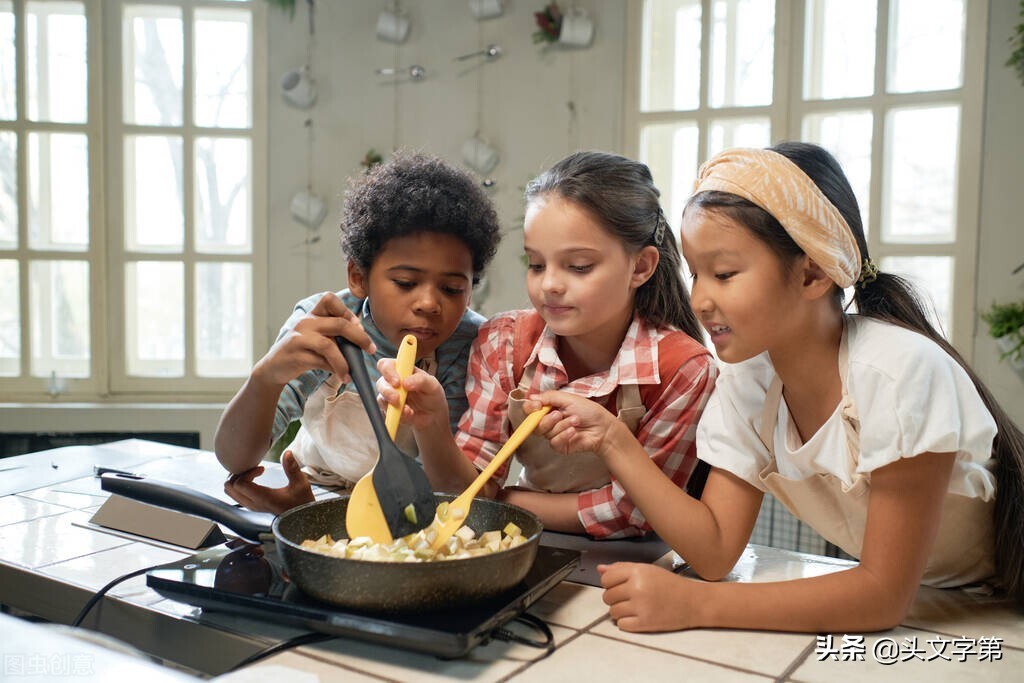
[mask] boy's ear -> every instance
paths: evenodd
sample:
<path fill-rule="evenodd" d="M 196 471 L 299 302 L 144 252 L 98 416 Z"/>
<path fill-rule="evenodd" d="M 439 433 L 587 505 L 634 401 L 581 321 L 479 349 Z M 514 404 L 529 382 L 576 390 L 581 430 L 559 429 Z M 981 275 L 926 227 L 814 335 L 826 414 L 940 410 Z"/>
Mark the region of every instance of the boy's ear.
<path fill-rule="evenodd" d="M 634 288 L 638 288 L 648 281 L 653 275 L 660 261 L 660 255 L 656 247 L 649 245 L 644 247 L 636 253 L 632 276 L 631 277 L 631 284 Z"/>
<path fill-rule="evenodd" d="M 348 286 L 351 293 L 357 298 L 364 299 L 368 297 L 368 276 L 353 260 L 349 259 L 347 263 Z"/>
<path fill-rule="evenodd" d="M 836 286 L 834 282 L 814 260 L 805 255 L 802 270 L 802 287 L 805 297 L 811 299 L 816 299 L 831 292 L 832 287 Z"/>

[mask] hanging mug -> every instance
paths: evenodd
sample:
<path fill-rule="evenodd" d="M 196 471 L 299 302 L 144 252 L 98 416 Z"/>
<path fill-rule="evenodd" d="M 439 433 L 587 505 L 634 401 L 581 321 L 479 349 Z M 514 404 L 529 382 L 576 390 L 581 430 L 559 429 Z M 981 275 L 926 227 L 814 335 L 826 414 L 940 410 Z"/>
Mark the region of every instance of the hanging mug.
<path fill-rule="evenodd" d="M 496 149 L 478 135 L 474 135 L 463 142 L 461 151 L 463 159 L 467 165 L 481 175 L 485 175 L 495 168 L 500 160 L 500 154 Z"/>
<path fill-rule="evenodd" d="M 392 6 L 380 13 L 377 20 L 376 33 L 377 38 L 383 41 L 399 44 L 404 42 L 408 36 L 410 28 L 410 21 L 408 17 L 396 7 Z"/>
<path fill-rule="evenodd" d="M 293 218 L 313 230 L 319 227 L 326 216 L 327 209 L 325 204 L 322 200 L 307 189 L 303 189 L 292 197 L 290 204 L 290 211 Z"/>
<path fill-rule="evenodd" d="M 499 16 L 503 13 L 502 0 L 469 0 L 469 7 L 471 12 L 475 19 L 480 20 L 489 19 Z"/>
<path fill-rule="evenodd" d="M 584 9 L 579 7 L 573 7 L 563 16 L 559 36 L 559 42 L 564 45 L 575 47 L 588 47 L 593 39 L 594 25 Z"/>
<path fill-rule="evenodd" d="M 282 78 L 280 84 L 285 101 L 294 106 L 301 109 L 307 109 L 315 103 L 317 95 L 316 89 L 305 67 L 289 70 Z"/>

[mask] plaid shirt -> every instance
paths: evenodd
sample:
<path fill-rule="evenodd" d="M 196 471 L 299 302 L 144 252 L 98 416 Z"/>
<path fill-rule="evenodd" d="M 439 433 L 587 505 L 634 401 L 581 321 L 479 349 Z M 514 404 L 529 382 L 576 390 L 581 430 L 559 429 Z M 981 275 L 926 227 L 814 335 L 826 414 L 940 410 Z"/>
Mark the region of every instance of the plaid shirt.
<path fill-rule="evenodd" d="M 619 384 L 662 385 L 659 399 L 649 406 L 637 429 L 636 437 L 661 470 L 681 488 L 685 486 L 696 464 L 696 425 L 714 386 L 717 370 L 709 352 L 698 353 L 680 365 L 673 375 L 663 379 L 659 376 L 658 343 L 672 329 L 652 327 L 636 317 L 628 330 L 616 357 L 608 370 L 569 382 L 565 368 L 557 353 L 557 336 L 546 327 L 526 363 L 526 367 L 536 364 L 530 391 L 535 392 L 558 389 L 606 404 Z M 498 315 L 482 325 L 470 353 L 466 390 L 469 406 L 459 425 L 456 442 L 477 468 L 483 469 L 511 433 L 507 407 L 508 395 L 514 389 L 513 342 L 517 320 L 533 311 L 518 311 Z M 607 486 L 578 494 L 578 516 L 588 534 L 597 538 L 611 538 L 641 535 L 652 529 L 618 482 L 613 478 Z M 504 486 L 508 475 L 507 464 L 493 478 Z"/>

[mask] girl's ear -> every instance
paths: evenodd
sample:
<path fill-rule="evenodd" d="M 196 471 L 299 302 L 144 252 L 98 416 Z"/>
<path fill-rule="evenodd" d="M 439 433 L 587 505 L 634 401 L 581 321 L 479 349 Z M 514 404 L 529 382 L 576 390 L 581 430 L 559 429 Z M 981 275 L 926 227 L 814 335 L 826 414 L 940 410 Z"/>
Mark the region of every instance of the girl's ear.
<path fill-rule="evenodd" d="M 630 283 L 634 288 L 638 288 L 648 281 L 653 275 L 660 261 L 660 254 L 655 246 L 647 245 L 634 255 L 635 259 Z"/>
<path fill-rule="evenodd" d="M 804 262 L 801 270 L 802 282 L 802 290 L 806 298 L 815 299 L 830 293 L 832 288 L 835 284 L 819 265 L 812 259 L 805 255 L 803 258 Z"/>
<path fill-rule="evenodd" d="M 350 292 L 359 299 L 365 299 L 368 295 L 368 276 L 353 260 L 349 259 L 347 263 L 348 284 Z"/>

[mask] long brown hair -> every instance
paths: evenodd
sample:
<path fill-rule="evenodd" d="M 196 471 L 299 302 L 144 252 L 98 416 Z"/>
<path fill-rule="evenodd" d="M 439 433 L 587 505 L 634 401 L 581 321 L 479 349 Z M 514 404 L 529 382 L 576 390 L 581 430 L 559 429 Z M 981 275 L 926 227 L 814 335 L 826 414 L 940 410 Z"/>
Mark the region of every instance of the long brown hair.
<path fill-rule="evenodd" d="M 659 204 L 660 194 L 646 165 L 618 155 L 594 151 L 583 151 L 572 154 L 558 162 L 527 185 L 525 195 L 528 204 L 548 194 L 554 194 L 584 208 L 631 251 L 637 251 L 646 246 L 655 246 L 659 253 L 659 262 L 654 273 L 636 292 L 635 307 L 640 316 L 653 325 L 670 325 L 684 332 L 703 345 L 703 336 L 701 327 L 691 307 L 688 292 L 682 280 L 680 250 Z"/>
<path fill-rule="evenodd" d="M 993 397 L 991 393 L 962 357 L 931 324 L 924 301 L 909 282 L 894 274 L 879 272 L 875 280 L 855 288 L 853 299 L 859 314 L 891 323 L 924 335 L 940 346 L 965 370 L 996 423 L 998 431 L 992 447 L 997 490 L 993 520 L 995 540 L 994 559 L 999 580 L 1011 598 L 1019 604 L 1024 604 L 1024 435 Z M 868 248 L 855 195 L 839 164 L 832 155 L 822 148 L 808 143 L 784 142 L 768 149 L 784 155 L 804 171 L 845 218 L 859 246 L 862 258 L 868 258 Z M 773 250 L 784 263 L 792 263 L 804 253 L 772 215 L 745 199 L 724 192 L 703 192 L 692 197 L 686 208 L 695 207 L 721 213 L 746 227 Z M 837 285 L 835 295 L 841 303 L 844 292 Z"/>

